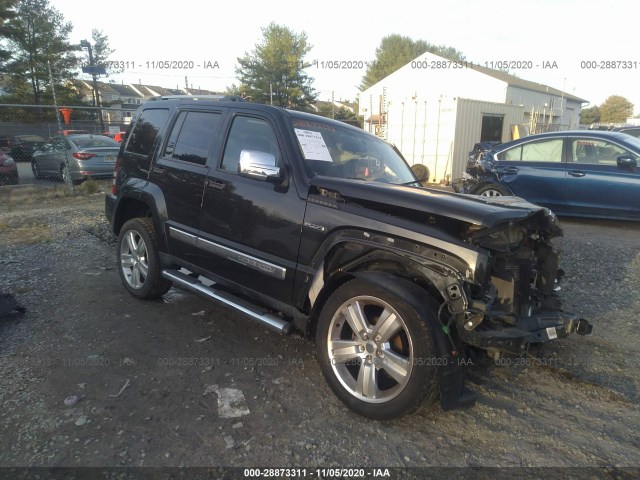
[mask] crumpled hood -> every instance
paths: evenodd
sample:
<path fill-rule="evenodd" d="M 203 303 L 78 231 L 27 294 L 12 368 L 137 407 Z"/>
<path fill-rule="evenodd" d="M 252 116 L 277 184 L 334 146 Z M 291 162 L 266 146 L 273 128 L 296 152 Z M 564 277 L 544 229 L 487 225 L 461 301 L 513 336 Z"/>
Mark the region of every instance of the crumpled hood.
<path fill-rule="evenodd" d="M 545 208 L 530 203 L 520 197 L 484 197 L 473 195 L 465 195 L 432 188 L 403 186 L 377 182 L 371 182 L 316 176 L 311 179 L 312 187 L 325 189 L 339 194 L 344 200 L 358 203 L 359 200 L 367 202 L 369 208 L 376 204 L 383 205 L 388 204 L 398 207 L 447 217 L 489 228 L 512 220 L 517 221 L 541 214 L 547 216 L 550 222 L 559 229 L 555 215 Z"/>

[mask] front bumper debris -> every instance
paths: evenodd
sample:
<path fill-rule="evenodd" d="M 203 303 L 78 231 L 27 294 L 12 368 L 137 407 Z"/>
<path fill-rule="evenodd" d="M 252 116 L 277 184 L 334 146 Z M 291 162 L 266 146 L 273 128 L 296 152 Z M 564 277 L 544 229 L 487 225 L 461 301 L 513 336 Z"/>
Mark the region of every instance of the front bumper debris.
<path fill-rule="evenodd" d="M 559 338 L 563 338 L 573 333 L 586 336 L 592 332 L 592 324 L 588 321 L 575 315 L 564 312 L 552 312 L 521 318 L 516 326 L 501 328 L 496 328 L 496 322 L 483 322 L 475 329 L 471 331 L 466 330 L 462 324 L 458 325 L 458 332 L 463 342 L 479 348 L 495 350 L 507 353 L 519 355 L 524 354 L 531 343 L 544 343 Z"/>

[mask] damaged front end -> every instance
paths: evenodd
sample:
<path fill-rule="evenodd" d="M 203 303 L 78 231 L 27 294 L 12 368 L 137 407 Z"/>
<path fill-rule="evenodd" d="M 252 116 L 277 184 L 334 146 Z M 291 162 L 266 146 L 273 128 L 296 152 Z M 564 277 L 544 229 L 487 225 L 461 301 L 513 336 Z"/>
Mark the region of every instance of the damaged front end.
<path fill-rule="evenodd" d="M 469 194 L 474 194 L 484 185 L 488 183 L 499 183 L 499 179 L 493 168 L 493 164 L 491 160 L 491 150 L 488 146 L 485 150 L 475 150 L 470 153 L 466 168 L 461 177 L 452 180 L 451 186 L 456 193 Z"/>
<path fill-rule="evenodd" d="M 592 325 L 586 320 L 563 310 L 558 295 L 559 285 L 563 272 L 559 268 L 559 253 L 550 241 L 555 237 L 562 236 L 562 232 L 553 213 L 546 209 L 541 209 L 527 218 L 499 224 L 490 228 L 473 225 L 465 233 L 465 240 L 489 252 L 489 258 L 487 268 L 479 282 L 469 287 L 467 310 L 453 317 L 459 336 L 464 343 L 487 351 L 491 357 L 497 358 L 502 353 L 521 355 L 526 353 L 529 345 L 564 337 L 574 332 L 583 335 L 591 333 Z"/>

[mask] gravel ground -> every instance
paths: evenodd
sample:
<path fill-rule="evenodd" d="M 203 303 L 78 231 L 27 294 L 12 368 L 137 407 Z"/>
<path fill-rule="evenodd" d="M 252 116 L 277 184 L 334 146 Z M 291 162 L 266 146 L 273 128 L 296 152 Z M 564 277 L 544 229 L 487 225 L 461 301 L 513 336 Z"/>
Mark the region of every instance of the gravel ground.
<path fill-rule="evenodd" d="M 425 406 L 417 414 L 392 422 L 368 421 L 346 410 L 326 386 L 314 358 L 312 341 L 296 336 L 282 337 L 227 309 L 174 288 L 161 302 L 139 302 L 126 294 L 115 269 L 114 239 L 104 219 L 102 194 L 55 198 L 59 193 L 42 196 L 0 196 L 0 291 L 14 293 L 28 313 L 0 319 L 0 466 L 85 467 L 150 466 L 265 467 L 566 467 L 578 477 L 632 478 L 640 473 L 640 435 L 638 329 L 640 278 L 640 224 L 563 220 L 566 236 L 558 242 L 564 251 L 562 267 L 566 272 L 562 293 L 566 307 L 595 323 L 593 336 L 561 339 L 531 352 L 531 358 L 485 362 L 469 370 L 469 385 L 480 394 L 474 408 L 443 413 L 437 405 Z M 67 407 L 64 399 L 74 395 L 78 403 Z M 600 468 L 578 473 L 577 467 Z"/>

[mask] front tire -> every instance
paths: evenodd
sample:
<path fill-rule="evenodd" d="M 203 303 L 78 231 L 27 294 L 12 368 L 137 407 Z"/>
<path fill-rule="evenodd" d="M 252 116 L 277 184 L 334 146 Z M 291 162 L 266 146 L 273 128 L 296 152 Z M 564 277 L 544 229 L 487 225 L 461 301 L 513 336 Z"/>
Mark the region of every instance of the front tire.
<path fill-rule="evenodd" d="M 36 163 L 32 161 L 31 163 L 31 167 L 34 178 L 34 179 L 38 180 L 42 178 L 42 174 L 40 172 L 38 167 Z"/>
<path fill-rule="evenodd" d="M 331 296 L 323 307 L 318 320 L 316 343 L 318 360 L 325 379 L 337 397 L 351 409 L 360 415 L 379 420 L 396 418 L 413 412 L 426 400 L 430 402 L 435 398 L 438 383 L 434 348 L 429 325 L 404 300 L 380 287 L 355 279 L 339 287 Z"/>
<path fill-rule="evenodd" d="M 162 277 L 154 224 L 150 217 L 129 219 L 123 226 L 120 232 L 117 245 L 118 259 L 118 268 L 123 284 L 130 294 L 139 299 L 154 299 L 160 297 L 171 288 L 173 283 Z"/>

